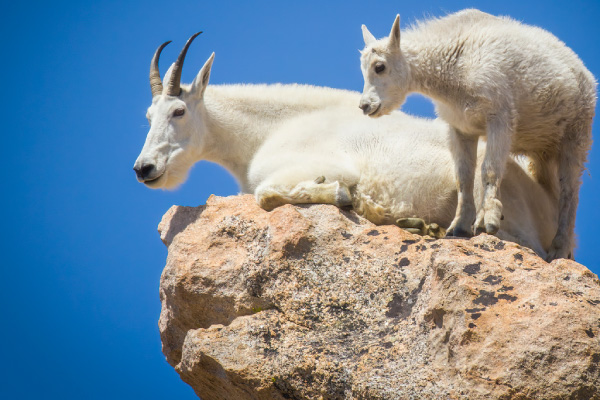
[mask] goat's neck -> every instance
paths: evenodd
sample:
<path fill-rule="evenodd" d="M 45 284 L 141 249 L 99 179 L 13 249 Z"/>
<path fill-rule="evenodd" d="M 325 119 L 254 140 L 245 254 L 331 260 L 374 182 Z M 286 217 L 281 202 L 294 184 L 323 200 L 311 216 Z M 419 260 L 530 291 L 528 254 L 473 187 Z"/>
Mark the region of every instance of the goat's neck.
<path fill-rule="evenodd" d="M 462 95 L 465 88 L 461 83 L 461 79 L 457 65 L 463 49 L 459 43 L 449 47 L 442 39 L 441 43 L 424 42 L 418 38 L 418 34 L 415 33 L 406 38 L 402 36 L 401 48 L 402 54 L 410 72 L 410 79 L 409 88 L 411 92 L 419 92 L 437 101 L 445 103 L 453 102 L 458 96 Z"/>
<path fill-rule="evenodd" d="M 249 191 L 247 176 L 249 166 L 260 147 L 276 128 L 285 120 L 314 109 L 315 105 L 289 102 L 278 102 L 264 93 L 264 86 L 257 90 L 255 96 L 251 86 L 240 87 L 240 96 L 227 87 L 209 86 L 205 94 L 203 113 L 203 119 L 206 129 L 202 154 L 199 155 L 199 159 L 215 162 L 223 166 L 234 175 L 244 193 Z"/>

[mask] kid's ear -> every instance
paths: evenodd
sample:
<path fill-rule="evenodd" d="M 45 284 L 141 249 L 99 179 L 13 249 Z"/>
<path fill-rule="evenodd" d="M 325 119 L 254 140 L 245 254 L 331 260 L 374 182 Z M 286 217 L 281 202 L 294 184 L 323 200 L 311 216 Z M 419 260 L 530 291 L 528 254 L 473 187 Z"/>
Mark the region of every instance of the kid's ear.
<path fill-rule="evenodd" d="M 202 98 L 205 90 L 209 82 L 211 68 L 214 59 L 215 53 L 213 52 L 200 71 L 194 80 L 192 84 L 191 92 L 197 97 Z"/>
<path fill-rule="evenodd" d="M 360 27 L 362 28 L 363 37 L 365 44 L 365 46 L 367 46 L 376 41 L 376 39 L 370 32 L 364 24 Z"/>
<path fill-rule="evenodd" d="M 388 46 L 390 50 L 399 50 L 400 48 L 400 26 L 399 28 L 400 20 L 400 16 L 399 13 L 396 17 L 391 30 L 389 37 L 389 41 Z"/>

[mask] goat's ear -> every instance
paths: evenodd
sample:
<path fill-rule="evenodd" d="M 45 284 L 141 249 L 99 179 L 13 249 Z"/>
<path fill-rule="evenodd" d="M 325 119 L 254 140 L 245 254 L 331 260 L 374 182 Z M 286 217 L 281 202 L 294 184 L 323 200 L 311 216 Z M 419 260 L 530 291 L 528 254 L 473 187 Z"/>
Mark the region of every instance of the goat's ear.
<path fill-rule="evenodd" d="M 194 80 L 192 84 L 192 88 L 191 90 L 194 95 L 200 98 L 203 97 L 204 92 L 208 84 L 212 65 L 214 59 L 215 53 L 213 52 L 200 71 Z"/>
<path fill-rule="evenodd" d="M 376 39 L 370 32 L 364 24 L 360 27 L 362 28 L 363 37 L 365 44 L 365 46 L 367 46 L 376 41 Z"/>
<path fill-rule="evenodd" d="M 163 90 L 163 94 L 165 94 L 168 86 L 168 84 L 166 83 L 170 82 L 172 74 L 172 73 L 175 63 L 173 63 L 169 68 L 165 74 L 162 81 L 163 81 L 164 85 Z"/>
<path fill-rule="evenodd" d="M 400 48 L 400 17 L 399 13 L 396 17 L 391 30 L 389 37 L 389 41 L 388 46 L 390 50 L 399 50 Z"/>

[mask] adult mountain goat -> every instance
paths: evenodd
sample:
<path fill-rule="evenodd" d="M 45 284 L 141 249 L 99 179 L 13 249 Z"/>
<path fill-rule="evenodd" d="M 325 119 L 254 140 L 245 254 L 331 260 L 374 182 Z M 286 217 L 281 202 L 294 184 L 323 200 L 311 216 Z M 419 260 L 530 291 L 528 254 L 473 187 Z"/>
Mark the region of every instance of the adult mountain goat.
<path fill-rule="evenodd" d="M 591 126 L 596 100 L 596 81 L 576 54 L 551 34 L 539 28 L 525 25 L 506 17 L 497 17 L 475 10 L 465 10 L 455 14 L 421 23 L 400 35 L 398 15 L 388 37 L 377 41 L 363 24 L 365 47 L 361 56 L 361 66 L 365 83 L 359 106 L 365 114 L 375 117 L 389 113 L 403 103 L 408 93 L 419 92 L 432 98 L 435 102 L 438 115 L 451 125 L 451 148 L 458 180 L 458 204 L 455 217 L 448 230 L 448 235 L 471 236 L 475 232 L 495 233 L 499 229 L 503 210 L 498 191 L 510 152 L 527 155 L 531 161 L 531 172 L 550 194 L 559 197 L 558 225 L 547 259 L 570 257 L 574 242 L 574 228 L 580 180 L 591 143 Z M 480 207 L 476 210 L 473 196 L 478 136 L 487 136 L 486 154 L 481 169 L 481 178 L 484 191 Z"/>
<path fill-rule="evenodd" d="M 151 188 L 173 188 L 184 181 L 191 166 L 201 159 L 221 164 L 235 176 L 243 192 L 254 193 L 260 205 L 267 210 L 288 203 L 327 203 L 342 207 L 352 205 L 356 212 L 377 224 L 395 223 L 404 217 L 421 217 L 427 223 L 450 224 L 456 207 L 456 194 L 451 156 L 446 144 L 449 126 L 440 120 L 433 121 L 410 117 L 398 111 L 383 120 L 366 119 L 356 107 L 358 93 L 340 90 L 296 85 L 247 85 L 207 86 L 214 54 L 207 61 L 191 85 L 180 85 L 181 70 L 185 55 L 194 35 L 187 43 L 176 61 L 166 74 L 164 88 L 158 70 L 158 60 L 164 45 L 160 46 L 151 62 L 150 80 L 153 98 L 147 114 L 151 127 L 143 148 L 134 166 L 138 180 Z M 505 216 L 497 236 L 518 242 L 545 256 L 556 228 L 556 201 L 515 162 L 510 160 L 502 187 L 505 205 Z M 409 219 L 413 230 L 426 231 L 422 221 Z"/>

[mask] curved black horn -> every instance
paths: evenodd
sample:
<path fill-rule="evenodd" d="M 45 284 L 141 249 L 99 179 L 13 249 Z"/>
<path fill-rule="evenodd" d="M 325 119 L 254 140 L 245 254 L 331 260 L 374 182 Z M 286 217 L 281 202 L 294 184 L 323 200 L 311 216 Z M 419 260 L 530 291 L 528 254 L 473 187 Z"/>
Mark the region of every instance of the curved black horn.
<path fill-rule="evenodd" d="M 150 73 L 150 83 L 152 95 L 153 97 L 162 93 L 163 87 L 160 75 L 158 64 L 159 59 L 161 53 L 165 46 L 172 42 L 171 41 L 167 41 L 160 46 L 156 51 L 153 57 L 151 62 Z"/>
<path fill-rule="evenodd" d="M 166 94 L 172 96 L 177 96 L 181 93 L 180 84 L 182 68 L 187 51 L 190 45 L 195 38 L 203 32 L 198 32 L 190 37 L 179 55 L 173 67 L 171 74 L 171 78 L 167 85 L 167 90 Z"/>

